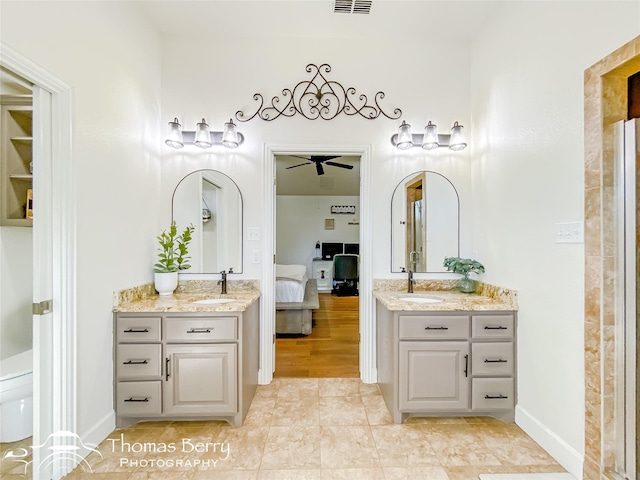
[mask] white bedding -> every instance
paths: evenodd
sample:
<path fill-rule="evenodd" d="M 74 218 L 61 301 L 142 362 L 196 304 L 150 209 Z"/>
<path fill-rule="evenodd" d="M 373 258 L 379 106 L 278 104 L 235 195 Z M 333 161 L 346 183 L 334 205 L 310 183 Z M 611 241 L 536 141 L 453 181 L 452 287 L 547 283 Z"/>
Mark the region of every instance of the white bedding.
<path fill-rule="evenodd" d="M 306 267 L 302 265 L 282 265 L 276 264 L 276 302 L 302 302 L 304 298 L 305 288 L 308 278 L 306 272 Z"/>

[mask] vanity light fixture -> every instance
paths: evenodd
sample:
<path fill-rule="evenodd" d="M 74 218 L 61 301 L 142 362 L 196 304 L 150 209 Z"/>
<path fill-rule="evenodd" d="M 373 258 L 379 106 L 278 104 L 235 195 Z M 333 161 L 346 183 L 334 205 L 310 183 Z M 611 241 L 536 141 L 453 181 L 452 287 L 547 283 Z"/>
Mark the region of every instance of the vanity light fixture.
<path fill-rule="evenodd" d="M 437 126 L 430 121 L 425 128 L 424 134 L 412 134 L 410 125 L 403 121 L 399 128 L 398 133 L 391 136 L 391 143 L 397 148 L 404 150 L 418 146 L 426 150 L 431 150 L 440 147 L 447 147 L 452 150 L 457 151 L 464 149 L 467 145 L 464 134 L 463 127 L 456 121 L 451 129 L 451 134 L 439 134 L 437 131 Z"/>
<path fill-rule="evenodd" d="M 194 145 L 204 149 L 212 147 L 214 145 L 222 145 L 227 148 L 236 148 L 244 142 L 244 136 L 238 132 L 236 126 L 231 119 L 225 124 L 223 132 L 217 131 L 210 131 L 209 126 L 203 117 L 201 122 L 197 123 L 195 131 L 182 131 L 182 127 L 177 118 L 174 118 L 174 120 L 168 123 L 168 134 L 165 143 L 168 146 L 177 149 L 183 148 L 186 145 Z"/>

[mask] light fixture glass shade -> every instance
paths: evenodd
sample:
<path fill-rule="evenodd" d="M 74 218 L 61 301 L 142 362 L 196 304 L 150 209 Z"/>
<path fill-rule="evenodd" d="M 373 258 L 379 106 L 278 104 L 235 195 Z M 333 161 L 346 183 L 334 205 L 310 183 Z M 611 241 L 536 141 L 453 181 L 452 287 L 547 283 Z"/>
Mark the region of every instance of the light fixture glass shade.
<path fill-rule="evenodd" d="M 408 149 L 413 147 L 413 143 L 412 138 L 411 129 L 410 125 L 403 121 L 398 131 L 397 138 L 396 147 L 400 149 Z"/>
<path fill-rule="evenodd" d="M 165 144 L 172 148 L 179 149 L 184 147 L 182 131 L 181 126 L 177 118 L 173 118 L 175 119 L 167 124 L 169 125 L 167 139 L 165 140 Z"/>
<path fill-rule="evenodd" d="M 421 147 L 424 149 L 429 150 L 434 149 L 439 147 L 439 143 L 437 129 L 437 125 L 432 124 L 430 120 L 425 128 L 425 132 L 423 137 L 423 141 Z"/>
<path fill-rule="evenodd" d="M 222 135 L 222 143 L 225 147 L 230 148 L 235 148 L 239 146 L 239 141 L 236 126 L 230 118 L 229 122 L 224 124 L 224 129 Z"/>
<path fill-rule="evenodd" d="M 196 124 L 196 129 L 194 141 L 195 145 L 201 148 L 208 148 L 212 145 L 210 132 L 209 127 L 204 118 L 203 118 L 201 122 Z"/>
<path fill-rule="evenodd" d="M 449 146 L 449 149 L 456 151 L 462 150 L 467 147 L 467 145 L 463 129 L 463 126 L 459 125 L 458 122 L 455 122 L 451 130 L 451 134 Z"/>

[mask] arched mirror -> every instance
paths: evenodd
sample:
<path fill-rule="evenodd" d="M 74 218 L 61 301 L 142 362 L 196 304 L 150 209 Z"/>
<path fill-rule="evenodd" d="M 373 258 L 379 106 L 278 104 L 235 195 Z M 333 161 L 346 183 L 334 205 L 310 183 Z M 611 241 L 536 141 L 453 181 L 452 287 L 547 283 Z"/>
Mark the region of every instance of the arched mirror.
<path fill-rule="evenodd" d="M 443 175 L 429 171 L 422 171 L 407 176 L 397 185 L 392 195 L 391 216 L 391 272 L 401 272 L 403 267 L 418 272 L 444 272 L 443 261 L 446 256 L 459 256 L 459 197 L 453 184 Z"/>
<path fill-rule="evenodd" d="M 181 229 L 191 224 L 195 227 L 192 240 L 189 246 L 189 252 L 191 268 L 183 272 L 188 274 L 218 273 L 224 270 L 242 273 L 242 233 L 243 203 L 241 193 L 235 182 L 225 174 L 214 170 L 198 170 L 187 175 L 177 185 L 172 196 L 172 218 Z"/>

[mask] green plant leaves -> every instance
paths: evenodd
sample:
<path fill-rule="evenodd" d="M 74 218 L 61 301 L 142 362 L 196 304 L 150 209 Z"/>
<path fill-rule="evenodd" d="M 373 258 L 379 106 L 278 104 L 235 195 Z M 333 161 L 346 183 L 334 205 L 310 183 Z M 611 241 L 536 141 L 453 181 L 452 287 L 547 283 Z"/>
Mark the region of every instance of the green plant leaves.
<path fill-rule="evenodd" d="M 193 225 L 186 227 L 182 234 L 178 236 L 178 228 L 174 220 L 169 227 L 168 231 L 164 230 L 156 237 L 159 245 L 158 261 L 154 266 L 154 272 L 159 273 L 164 273 L 175 272 L 190 268 L 188 253 L 188 245 L 192 239 L 192 235 L 195 228 Z"/>
<path fill-rule="evenodd" d="M 448 269 L 446 270 L 462 275 L 467 278 L 470 273 L 475 273 L 477 274 L 485 272 L 485 267 L 479 262 L 473 259 L 466 259 L 459 257 L 445 257 L 443 265 Z"/>

